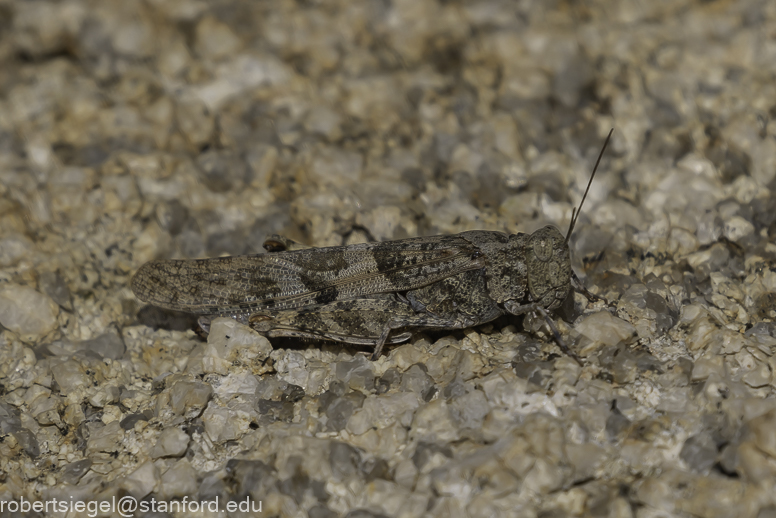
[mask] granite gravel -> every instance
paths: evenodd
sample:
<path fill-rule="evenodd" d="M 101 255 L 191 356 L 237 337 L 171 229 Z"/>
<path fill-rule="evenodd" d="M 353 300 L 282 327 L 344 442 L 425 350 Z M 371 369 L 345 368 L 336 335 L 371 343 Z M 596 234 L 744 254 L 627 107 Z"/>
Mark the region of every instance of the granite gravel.
<path fill-rule="evenodd" d="M 776 517 L 776 3 L 768 1 L 578 2 L 392 0 L 355 2 L 233 1 L 0 0 L 0 504 L 0 516 L 16 516 L 10 502 L 108 502 L 125 497 L 169 506 L 134 516 L 189 516 L 175 502 L 261 503 L 261 515 L 289 517 Z M 269 339 L 230 319 L 215 320 L 207 340 L 197 335 L 192 317 L 141 305 L 129 288 L 132 275 L 146 260 L 260 253 L 265 236 L 278 233 L 317 247 L 484 229 L 528 233 L 548 223 L 566 229 L 607 132 L 616 129 L 571 241 L 574 268 L 589 289 L 609 301 L 592 303 L 577 293 L 557 314 L 557 325 L 583 365 L 561 352 L 541 318 L 513 318 L 458 332 L 417 333 L 372 363 L 363 348 L 311 341 Z M 221 509 L 201 516 L 250 516 L 250 511 Z M 57 510 L 29 516 L 74 516 Z"/>

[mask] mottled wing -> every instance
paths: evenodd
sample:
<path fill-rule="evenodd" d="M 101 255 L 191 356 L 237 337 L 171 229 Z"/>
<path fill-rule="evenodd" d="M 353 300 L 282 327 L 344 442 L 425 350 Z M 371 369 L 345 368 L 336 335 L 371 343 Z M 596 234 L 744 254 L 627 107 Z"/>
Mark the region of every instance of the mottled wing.
<path fill-rule="evenodd" d="M 322 248 L 312 248 L 294 251 L 208 259 L 152 261 L 142 266 L 132 280 L 132 290 L 139 299 L 156 306 L 204 315 L 244 314 L 264 310 L 285 310 L 373 294 L 412 290 L 460 272 L 483 267 L 486 260 L 468 240 L 453 236 L 438 236 L 431 238 L 415 238 L 389 242 Z"/>

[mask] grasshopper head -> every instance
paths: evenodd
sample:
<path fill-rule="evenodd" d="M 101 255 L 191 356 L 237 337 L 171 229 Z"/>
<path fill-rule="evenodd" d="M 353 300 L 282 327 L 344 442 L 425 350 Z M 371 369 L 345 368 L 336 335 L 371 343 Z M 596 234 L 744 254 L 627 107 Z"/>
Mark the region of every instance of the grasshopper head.
<path fill-rule="evenodd" d="M 547 309 L 552 310 L 560 306 L 567 296 L 571 287 L 571 269 L 569 248 L 565 238 L 558 229 L 552 226 L 546 226 L 537 230 L 530 235 L 526 248 L 526 262 L 529 292 L 532 300 L 539 303 Z"/>

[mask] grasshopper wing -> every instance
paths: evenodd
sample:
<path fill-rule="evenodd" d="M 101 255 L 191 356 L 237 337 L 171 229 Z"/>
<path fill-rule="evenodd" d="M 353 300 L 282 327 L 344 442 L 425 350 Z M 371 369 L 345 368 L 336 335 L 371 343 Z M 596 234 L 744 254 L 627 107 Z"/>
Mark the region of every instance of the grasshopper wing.
<path fill-rule="evenodd" d="M 408 291 L 430 284 L 454 274 L 485 266 L 485 258 L 475 245 L 458 236 L 438 236 L 385 242 L 269 253 L 254 255 L 192 260 L 166 260 L 149 262 L 141 267 L 132 280 L 132 290 L 140 300 L 160 307 L 203 315 L 229 315 L 250 314 L 258 311 L 291 309 L 380 293 Z"/>

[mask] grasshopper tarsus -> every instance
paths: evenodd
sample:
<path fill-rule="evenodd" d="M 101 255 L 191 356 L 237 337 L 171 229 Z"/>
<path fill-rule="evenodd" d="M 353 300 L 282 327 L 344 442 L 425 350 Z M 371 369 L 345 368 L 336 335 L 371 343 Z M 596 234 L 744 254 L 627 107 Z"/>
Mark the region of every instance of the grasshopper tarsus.
<path fill-rule="evenodd" d="M 391 331 L 405 326 L 400 320 L 392 319 L 387 322 L 382 331 L 375 344 L 375 348 L 370 357 L 371 361 L 376 361 L 380 357 L 385 344 Z"/>
<path fill-rule="evenodd" d="M 583 361 L 581 359 L 577 354 L 570 349 L 563 339 L 560 332 L 548 312 L 543 307 L 539 306 L 536 310 L 543 316 L 551 331 L 556 342 L 563 353 L 575 360 L 580 367 L 584 367 Z"/>
<path fill-rule="evenodd" d="M 573 270 L 572 271 L 571 278 L 574 284 L 574 289 L 583 295 L 587 298 L 589 302 L 594 302 L 601 301 L 609 305 L 610 303 L 606 298 L 595 294 L 589 291 L 584 285 Z"/>
<path fill-rule="evenodd" d="M 197 334 L 202 337 L 207 337 L 210 331 L 210 319 L 206 317 L 199 317 L 197 320 Z"/>
<path fill-rule="evenodd" d="M 306 249 L 311 247 L 304 245 L 284 236 L 277 234 L 268 235 L 263 244 L 263 248 L 268 252 L 271 253 Z"/>

